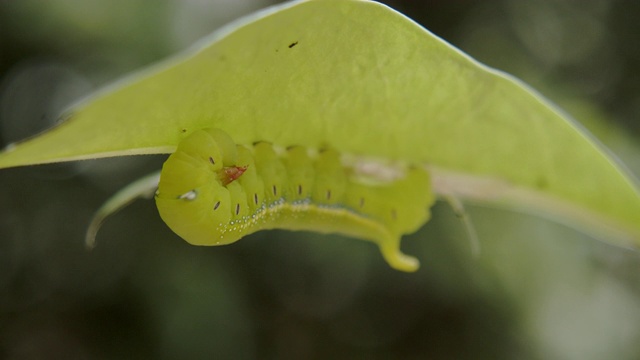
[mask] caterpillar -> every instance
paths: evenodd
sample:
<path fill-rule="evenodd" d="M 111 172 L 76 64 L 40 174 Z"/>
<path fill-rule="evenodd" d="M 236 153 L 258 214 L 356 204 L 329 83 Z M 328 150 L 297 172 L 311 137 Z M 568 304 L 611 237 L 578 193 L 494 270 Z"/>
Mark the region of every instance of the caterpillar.
<path fill-rule="evenodd" d="M 249 234 L 265 229 L 305 230 L 326 233 L 336 233 L 372 241 L 378 245 L 385 260 L 394 268 L 405 271 L 415 271 L 419 265 L 418 260 L 399 251 L 401 236 L 417 231 L 430 217 L 430 207 L 435 201 L 427 171 L 418 167 L 403 167 L 394 179 L 386 179 L 378 173 L 386 168 L 382 166 L 357 167 L 357 162 L 348 163 L 338 151 L 330 148 L 314 152 L 302 146 L 292 146 L 281 150 L 266 142 L 259 142 L 249 146 L 236 144 L 226 132 L 214 128 L 195 131 L 181 141 L 163 165 L 155 199 L 160 216 L 173 231 L 188 242 L 195 245 L 220 245 L 232 243 Z"/>

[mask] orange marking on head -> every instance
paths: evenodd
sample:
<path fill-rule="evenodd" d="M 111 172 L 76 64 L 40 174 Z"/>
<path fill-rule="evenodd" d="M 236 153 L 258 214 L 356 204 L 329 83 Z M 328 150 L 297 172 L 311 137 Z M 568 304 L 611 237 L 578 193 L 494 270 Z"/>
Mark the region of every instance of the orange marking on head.
<path fill-rule="evenodd" d="M 236 180 L 246 171 L 248 166 L 232 166 L 228 167 L 225 167 L 221 170 L 218 173 L 219 178 L 223 186 L 225 186 Z"/>

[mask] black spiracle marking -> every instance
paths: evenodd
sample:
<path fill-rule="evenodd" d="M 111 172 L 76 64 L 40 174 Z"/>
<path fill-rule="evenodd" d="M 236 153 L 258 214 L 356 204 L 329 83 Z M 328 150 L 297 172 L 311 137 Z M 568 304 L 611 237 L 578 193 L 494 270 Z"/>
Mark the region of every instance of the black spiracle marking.
<path fill-rule="evenodd" d="M 235 210 L 236 215 L 239 215 L 240 209 L 240 204 L 238 204 L 240 203 L 236 204 L 236 212 Z"/>
<path fill-rule="evenodd" d="M 298 191 L 298 195 L 301 195 L 302 193 L 302 186 L 303 185 L 299 184 L 297 189 Z"/>
<path fill-rule="evenodd" d="M 327 190 L 326 195 L 327 200 L 330 200 L 331 198 L 331 190 L 329 190 L 331 189 Z"/>
<path fill-rule="evenodd" d="M 277 189 L 276 185 L 273 185 L 272 187 L 273 191 L 273 195 L 276 196 L 277 196 Z"/>
<path fill-rule="evenodd" d="M 217 201 L 215 204 L 213 209 L 214 211 L 218 209 L 220 205 L 220 201 Z"/>
<path fill-rule="evenodd" d="M 213 157 L 209 157 L 209 162 L 213 165 L 215 165 L 215 159 L 214 161 Z"/>
<path fill-rule="evenodd" d="M 258 194 L 256 193 L 254 193 L 254 201 L 257 206 L 258 204 Z"/>

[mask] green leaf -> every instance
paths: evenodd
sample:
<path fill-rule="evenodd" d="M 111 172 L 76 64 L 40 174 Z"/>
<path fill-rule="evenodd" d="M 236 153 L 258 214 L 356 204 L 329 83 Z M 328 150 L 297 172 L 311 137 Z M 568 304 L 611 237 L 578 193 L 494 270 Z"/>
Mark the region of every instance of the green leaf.
<path fill-rule="evenodd" d="M 238 144 L 264 140 L 283 146 L 296 144 L 311 147 L 329 145 L 345 153 L 427 165 L 433 174 L 435 190 L 442 195 L 536 210 L 591 230 L 609 240 L 621 240 L 627 244 L 640 245 L 640 194 L 633 181 L 594 140 L 551 104 L 517 80 L 483 66 L 398 13 L 379 3 L 350 0 L 316 0 L 290 3 L 270 9 L 220 31 L 204 46 L 136 75 L 105 90 L 63 115 L 64 123 L 37 138 L 9 147 L 0 157 L 0 168 L 54 162 L 122 155 L 172 152 L 180 140 L 197 128 L 218 127 L 231 135 Z"/>

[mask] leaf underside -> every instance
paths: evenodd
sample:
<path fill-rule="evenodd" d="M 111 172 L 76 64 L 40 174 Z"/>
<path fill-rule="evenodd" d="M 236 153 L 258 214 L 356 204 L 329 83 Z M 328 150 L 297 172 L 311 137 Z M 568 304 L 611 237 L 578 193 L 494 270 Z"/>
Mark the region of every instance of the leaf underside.
<path fill-rule="evenodd" d="M 314 148 L 328 145 L 345 153 L 429 166 L 436 174 L 436 189 L 442 193 L 484 201 L 537 207 L 552 212 L 558 207 L 565 216 L 590 227 L 614 230 L 635 245 L 640 245 L 640 194 L 632 179 L 577 125 L 531 89 L 505 74 L 486 68 L 402 15 L 376 2 L 349 0 L 316 0 L 295 2 L 275 7 L 226 27 L 198 48 L 116 83 L 65 113 L 59 126 L 30 140 L 12 146 L 0 154 L 0 168 L 111 156 L 173 152 L 178 142 L 194 130 L 214 126 L 230 134 L 239 143 L 248 144 L 261 139 L 280 146 L 301 145 Z M 477 184 L 485 179 L 493 185 L 486 189 Z"/>

